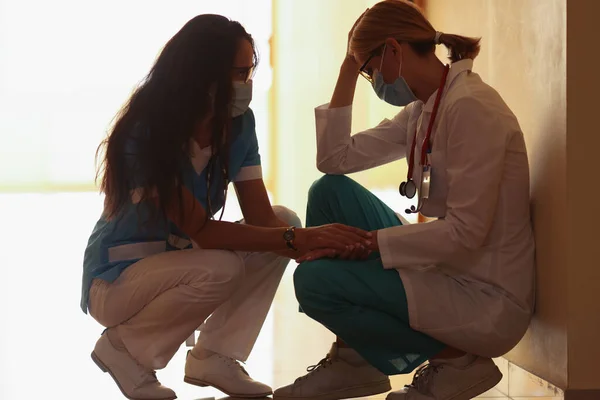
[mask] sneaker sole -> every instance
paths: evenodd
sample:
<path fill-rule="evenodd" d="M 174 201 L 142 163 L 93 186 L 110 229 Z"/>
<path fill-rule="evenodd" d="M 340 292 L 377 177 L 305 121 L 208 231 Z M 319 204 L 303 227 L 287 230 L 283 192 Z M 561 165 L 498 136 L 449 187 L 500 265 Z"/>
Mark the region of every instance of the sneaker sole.
<path fill-rule="evenodd" d="M 131 397 L 124 391 L 119 382 L 115 376 L 112 372 L 99 358 L 93 351 L 91 357 L 95 364 L 99 367 L 101 371 L 110 375 L 118 387 L 121 392 L 127 399 L 132 400 L 173 400 L 177 399 L 177 396 L 173 397 L 159 398 L 147 399 L 149 398 L 137 398 Z"/>
<path fill-rule="evenodd" d="M 502 379 L 503 375 L 497 367 L 492 375 L 491 375 L 482 381 L 479 382 L 462 392 L 448 399 L 449 400 L 470 400 L 490 390 L 496 386 Z"/>
<path fill-rule="evenodd" d="M 294 400 L 336 400 L 371 396 L 384 393 L 391 391 L 391 384 L 389 380 L 379 382 L 372 384 L 360 386 L 356 386 L 315 396 L 305 397 L 280 395 L 276 394 L 273 397 L 274 400 L 278 399 L 281 400 L 287 399 Z"/>
<path fill-rule="evenodd" d="M 193 385 L 201 387 L 213 387 L 224 393 L 230 397 L 239 397 L 252 399 L 259 398 L 263 398 L 272 395 L 273 393 L 272 391 L 256 394 L 251 394 L 235 393 L 228 391 L 221 387 L 198 379 L 189 377 L 186 375 L 184 378 L 184 382 Z"/>

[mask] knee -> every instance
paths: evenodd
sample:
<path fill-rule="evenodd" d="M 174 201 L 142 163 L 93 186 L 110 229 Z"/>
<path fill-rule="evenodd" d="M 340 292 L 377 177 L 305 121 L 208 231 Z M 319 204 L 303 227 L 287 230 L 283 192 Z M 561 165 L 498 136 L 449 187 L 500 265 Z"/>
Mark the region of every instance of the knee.
<path fill-rule="evenodd" d="M 352 179 L 344 175 L 324 175 L 312 184 L 309 190 L 309 194 L 318 195 L 323 193 L 327 193 L 334 192 L 337 187 L 346 185 L 350 182 L 352 182 Z"/>
<path fill-rule="evenodd" d="M 345 188 L 354 183 L 352 179 L 344 175 L 324 175 L 313 183 L 310 188 L 308 194 L 308 201 L 309 203 L 331 197 L 333 195 L 338 196 Z"/>
<path fill-rule="evenodd" d="M 305 312 L 311 308 L 312 299 L 316 296 L 318 296 L 319 288 L 323 283 L 323 277 L 321 273 L 324 267 L 321 260 L 315 260 L 317 261 L 305 262 L 297 267 L 294 273 L 294 285 L 296 297 L 300 305 Z"/>
<path fill-rule="evenodd" d="M 235 289 L 243 281 L 245 274 L 245 264 L 243 258 L 238 253 L 231 251 L 219 251 L 219 260 L 216 264 L 214 270 L 215 270 L 214 274 L 216 278 L 227 286 Z"/>
<path fill-rule="evenodd" d="M 297 214 L 293 211 L 283 206 L 273 206 L 273 210 L 276 216 L 281 220 L 287 223 L 288 225 L 300 228 L 302 227 L 302 223 L 300 219 Z"/>
<path fill-rule="evenodd" d="M 205 271 L 207 275 L 203 273 L 199 280 L 199 284 L 204 288 L 203 292 L 207 292 L 205 284 L 209 283 L 210 289 L 207 291 L 213 294 L 208 297 L 213 297 L 217 301 L 227 300 L 236 291 L 243 281 L 245 276 L 245 263 L 241 256 L 235 252 L 220 250 L 211 250 L 212 256 L 209 260 L 202 260 L 211 264 Z"/>

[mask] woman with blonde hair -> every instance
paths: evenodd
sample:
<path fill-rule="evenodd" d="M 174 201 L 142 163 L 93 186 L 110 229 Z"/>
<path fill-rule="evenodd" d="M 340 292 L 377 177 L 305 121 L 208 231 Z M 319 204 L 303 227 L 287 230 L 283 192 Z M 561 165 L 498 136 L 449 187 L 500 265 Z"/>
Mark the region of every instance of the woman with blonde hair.
<path fill-rule="evenodd" d="M 275 399 L 328 400 L 376 395 L 391 390 L 389 375 L 410 373 L 418 368 L 411 385 L 387 396 L 392 400 L 464 400 L 474 398 L 495 386 L 503 377 L 491 358 L 505 354 L 521 340 L 530 322 L 534 300 L 534 245 L 529 208 L 529 167 L 524 138 L 516 118 L 497 92 L 472 71 L 473 61 L 480 51 L 479 39 L 437 32 L 416 6 L 404 0 L 388 0 L 378 3 L 360 17 L 349 34 L 348 50 L 330 103 L 316 108 L 317 166 L 325 174 L 310 190 L 306 226 L 341 223 L 373 232 L 372 245 L 345 251 L 318 249 L 304 255 L 294 277 L 296 293 L 303 312 L 336 334 L 338 339 L 327 356 L 293 384 L 275 391 Z M 407 213 L 420 213 L 435 220 L 426 224 L 403 224 L 398 216 L 370 192 L 342 174 L 365 170 L 407 157 L 408 177 L 399 187 L 400 194 L 416 200 Z M 368 80 L 379 98 L 402 109 L 395 117 L 363 132 L 351 135 L 352 104 L 357 81 L 361 75 Z M 436 44 L 447 46 L 451 65 L 444 65 L 435 55 Z"/>

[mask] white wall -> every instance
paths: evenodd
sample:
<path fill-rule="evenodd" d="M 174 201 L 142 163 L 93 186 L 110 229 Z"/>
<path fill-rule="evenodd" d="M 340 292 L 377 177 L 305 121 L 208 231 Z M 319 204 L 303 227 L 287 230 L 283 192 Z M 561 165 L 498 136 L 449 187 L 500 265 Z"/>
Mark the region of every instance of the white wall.
<path fill-rule="evenodd" d="M 371 0 L 307 0 L 303 1 L 289 0 L 274 1 L 273 15 L 274 21 L 273 55 L 274 71 L 274 83 L 271 107 L 273 150 L 273 178 L 269 183 L 275 194 L 276 202 L 292 207 L 304 218 L 308 188 L 321 175 L 316 168 L 316 149 L 314 108 L 330 100 L 345 53 L 348 33 L 358 16 L 377 1 Z M 375 125 L 386 117 L 391 117 L 400 110 L 386 104 L 373 95 L 371 86 L 366 80 L 359 78 L 358 86 L 353 115 L 353 128 L 355 132 Z M 370 172 L 352 175 L 362 184 L 373 189 L 395 189 L 406 174 L 406 162 L 400 161 Z"/>

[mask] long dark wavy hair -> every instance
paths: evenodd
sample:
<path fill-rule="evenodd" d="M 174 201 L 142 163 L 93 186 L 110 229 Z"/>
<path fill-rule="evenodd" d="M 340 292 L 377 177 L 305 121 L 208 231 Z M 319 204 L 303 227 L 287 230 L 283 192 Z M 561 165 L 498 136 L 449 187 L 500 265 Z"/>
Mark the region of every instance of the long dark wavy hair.
<path fill-rule="evenodd" d="M 217 191 L 225 196 L 228 177 L 229 143 L 231 124 L 232 72 L 238 48 L 243 39 L 249 41 L 254 49 L 254 65 L 258 62 L 254 40 L 239 23 L 222 16 L 209 14 L 196 16 L 184 25 L 165 45 L 148 74 L 115 117 L 114 123 L 107 137 L 98 147 L 97 160 L 102 149 L 104 154 L 97 172 L 97 179 L 101 178 L 100 189 L 105 195 L 104 218 L 113 219 L 131 200 L 131 192 L 133 188 L 141 189 L 141 202 L 155 196 L 158 203 L 156 211 L 165 217 L 167 208 L 173 205 L 175 201 L 182 203 L 181 193 L 183 182 L 182 165 L 190 155 L 191 148 L 190 144 L 196 126 L 212 112 L 213 116 L 210 123 L 212 156 L 209 162 L 207 177 L 220 173 L 224 175 L 220 181 L 223 185 Z M 132 161 L 132 154 L 128 154 L 127 145 L 132 139 L 136 143 Z M 207 218 L 212 217 L 213 210 L 207 209 Z"/>

